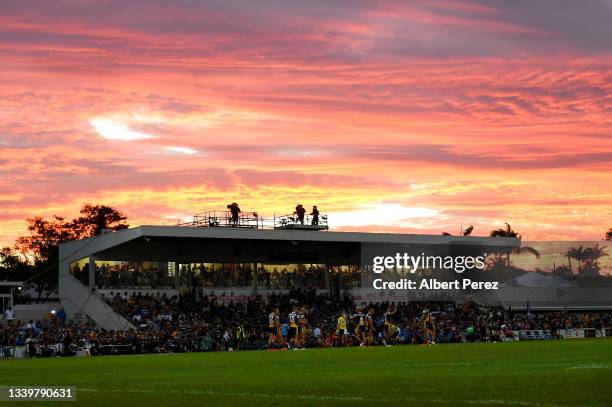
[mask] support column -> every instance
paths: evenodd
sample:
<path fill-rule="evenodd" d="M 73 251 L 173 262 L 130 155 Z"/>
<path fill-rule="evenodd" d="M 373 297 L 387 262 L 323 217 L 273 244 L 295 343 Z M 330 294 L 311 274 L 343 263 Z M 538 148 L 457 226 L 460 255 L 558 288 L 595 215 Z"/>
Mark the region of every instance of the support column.
<path fill-rule="evenodd" d="M 257 263 L 252 263 L 253 270 L 252 275 L 252 288 L 256 291 L 257 291 L 258 283 L 258 274 Z"/>
<path fill-rule="evenodd" d="M 95 262 L 96 258 L 92 255 L 89 256 L 88 273 L 88 275 L 89 289 L 92 293 L 95 287 L 95 271 L 96 267 Z"/>

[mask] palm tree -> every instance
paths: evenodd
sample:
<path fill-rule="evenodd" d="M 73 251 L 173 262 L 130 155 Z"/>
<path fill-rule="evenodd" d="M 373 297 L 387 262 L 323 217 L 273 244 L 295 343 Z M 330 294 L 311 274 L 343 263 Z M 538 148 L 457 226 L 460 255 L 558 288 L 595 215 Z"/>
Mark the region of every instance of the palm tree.
<path fill-rule="evenodd" d="M 521 255 L 526 254 L 531 254 L 540 259 L 540 254 L 538 250 L 532 247 L 526 246 L 522 246 L 509 249 L 505 252 L 506 256 L 506 267 L 510 267 L 511 262 L 510 257 L 511 254 Z M 493 237 L 505 237 L 516 238 L 520 239 L 520 234 L 513 229 L 510 224 L 505 222 L 506 228 L 501 228 L 491 231 L 490 236 Z"/>
<path fill-rule="evenodd" d="M 506 226 L 505 228 L 501 228 L 491 231 L 490 236 L 493 237 L 513 237 L 515 238 L 520 237 L 517 232 L 513 230 L 510 224 L 506 222 L 505 224 Z M 506 254 L 506 258 L 505 263 L 506 267 L 510 267 L 510 254 L 512 250 L 509 249 L 497 254 L 500 259 L 503 257 L 503 254 Z"/>
<path fill-rule="evenodd" d="M 608 256 L 608 253 L 606 253 L 606 246 L 600 246 L 597 242 L 593 248 L 589 248 L 588 256 L 592 265 L 597 266 L 599 265 L 598 260 L 602 257 Z"/>
<path fill-rule="evenodd" d="M 584 260 L 583 275 L 587 271 L 589 271 L 589 275 L 594 276 L 599 276 L 599 259 L 608 255 L 605 250 L 607 246 L 600 246 L 597 242 L 594 247 L 590 247 L 585 249 L 583 253 Z"/>
<path fill-rule="evenodd" d="M 461 234 L 461 236 L 470 236 L 473 231 L 474 228 L 473 225 L 469 225 Z M 447 232 L 443 232 L 442 235 L 447 236 L 451 236 L 453 235 Z"/>
<path fill-rule="evenodd" d="M 584 249 L 582 245 L 581 245 L 577 248 L 572 248 L 568 249 L 565 256 L 568 258 L 568 263 L 570 271 L 573 273 L 571 261 L 572 258 L 577 260 L 578 265 L 577 274 L 581 274 L 582 270 L 582 262 L 583 262 L 585 258 Z"/>
<path fill-rule="evenodd" d="M 528 246 L 519 246 L 521 247 L 516 247 L 512 249 L 512 254 L 520 255 L 529 254 L 533 255 L 534 256 L 538 259 L 540 258 L 540 254 L 538 250 L 532 247 Z"/>
<path fill-rule="evenodd" d="M 597 242 L 594 247 L 589 247 L 585 248 L 581 245 L 577 248 L 571 248 L 567 250 L 566 255 L 567 256 L 571 271 L 571 258 L 577 260 L 578 264 L 577 274 L 581 275 L 588 269 L 599 269 L 599 259 L 609 255 L 606 251 L 606 246 L 600 246 Z"/>
<path fill-rule="evenodd" d="M 517 238 L 521 236 L 517 233 L 517 232 L 513 230 L 510 224 L 506 222 L 506 224 L 505 222 L 506 228 L 500 228 L 492 231 L 490 234 L 491 237 L 513 237 Z"/>
<path fill-rule="evenodd" d="M 571 259 L 576 257 L 574 255 L 575 248 L 571 248 L 566 251 L 565 257 L 567 257 L 568 261 L 568 267 L 571 274 L 573 274 L 573 271 Z"/>

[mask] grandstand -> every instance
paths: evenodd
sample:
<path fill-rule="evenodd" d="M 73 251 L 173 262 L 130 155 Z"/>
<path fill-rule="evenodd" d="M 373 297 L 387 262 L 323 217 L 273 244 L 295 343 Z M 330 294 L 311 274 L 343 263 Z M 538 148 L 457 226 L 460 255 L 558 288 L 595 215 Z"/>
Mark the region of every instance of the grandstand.
<path fill-rule="evenodd" d="M 515 238 L 469 237 L 457 236 L 340 232 L 325 231 L 327 218 L 322 215 L 320 223 L 314 229 L 307 218 L 303 225 L 288 216 L 276 217 L 269 223 L 253 214 L 241 216 L 240 221 L 232 225 L 227 214 L 221 215 L 215 212 L 208 212 L 176 226 L 142 226 L 62 244 L 60 248 L 59 292 L 62 303 L 70 319 L 92 319 L 102 328 L 118 330 L 132 327 L 131 322 L 108 306 L 103 298 L 118 292 L 130 294 L 162 293 L 169 297 L 197 286 L 214 293 L 231 293 L 235 296 L 256 294 L 266 296 L 273 292 L 283 293 L 296 288 L 313 289 L 337 299 L 344 292 L 358 297 L 362 278 L 362 251 L 364 247 L 374 245 L 428 245 L 446 250 L 457 245 L 480 247 L 493 246 L 511 248 L 520 246 L 520 241 Z"/>
<path fill-rule="evenodd" d="M 55 308 L 46 318 L 18 318 L 0 327 L 0 336 L 6 346 L 0 352 L 15 357 L 128 354 L 244 350 L 329 347 L 447 343 L 612 336 L 612 300 L 609 273 L 584 278 L 556 272 L 559 259 L 550 253 L 563 254 L 571 242 L 546 252 L 545 260 L 535 267 L 519 268 L 509 261 L 509 254 L 521 252 L 524 244 L 517 238 L 341 232 L 327 231 L 326 218 L 297 220 L 289 215 L 266 220 L 253 213 L 230 218 L 228 214 L 207 211 L 175 226 L 142 226 L 65 243 L 60 246 L 59 294 L 62 309 Z M 459 277 L 482 281 L 499 280 L 499 290 L 374 290 L 372 283 L 375 278 L 404 278 L 406 270 L 394 268 L 373 274 L 371 257 L 403 252 L 419 254 L 461 256 L 486 254 L 484 270 L 469 268 L 456 275 L 456 268 L 422 267 L 419 277 L 450 281 Z M 303 319 L 302 340 L 291 345 L 291 321 Z M 337 326 L 344 317 L 344 334 Z M 367 320 L 366 337 L 361 325 Z M 269 324 L 275 319 L 273 334 Z M 544 263 L 552 261 L 552 269 Z"/>

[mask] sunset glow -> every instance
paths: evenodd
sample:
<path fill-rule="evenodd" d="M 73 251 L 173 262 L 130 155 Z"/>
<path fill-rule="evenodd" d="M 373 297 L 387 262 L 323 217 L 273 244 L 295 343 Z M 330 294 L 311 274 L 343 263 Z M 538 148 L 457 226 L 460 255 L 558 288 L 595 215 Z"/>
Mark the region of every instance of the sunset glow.
<path fill-rule="evenodd" d="M 462 226 L 473 223 L 475 235 L 485 235 L 507 222 L 529 240 L 600 240 L 612 225 L 612 5 L 609 1 L 569 2 L 561 13 L 553 1 L 521 2 L 486 1 L 372 2 L 181 1 L 171 2 L 38 2 L 2 0 L 0 14 L 0 245 L 9 245 L 26 230 L 26 216 L 76 215 L 82 203 L 105 203 L 124 211 L 131 225 L 172 223 L 208 209 L 221 209 L 233 201 L 264 216 L 290 212 L 297 203 L 318 206 L 336 230 L 400 231 L 410 233 L 458 233 Z"/>

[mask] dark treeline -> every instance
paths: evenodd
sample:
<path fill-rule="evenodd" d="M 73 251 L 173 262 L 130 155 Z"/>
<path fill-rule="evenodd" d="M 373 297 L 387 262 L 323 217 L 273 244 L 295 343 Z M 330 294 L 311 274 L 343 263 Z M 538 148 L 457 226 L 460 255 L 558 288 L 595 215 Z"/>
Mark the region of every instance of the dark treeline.
<path fill-rule="evenodd" d="M 43 290 L 57 286 L 59 259 L 59 243 L 100 235 L 105 230 L 119 230 L 126 229 L 130 226 L 126 223 L 127 218 L 123 213 L 107 205 L 98 205 L 84 204 L 81 209 L 78 216 L 72 219 L 54 215 L 49 220 L 39 216 L 26 219 L 28 234 L 17 239 L 12 247 L 3 247 L 0 251 L 0 280 L 23 281 L 30 281 L 36 284 L 40 296 Z"/>

